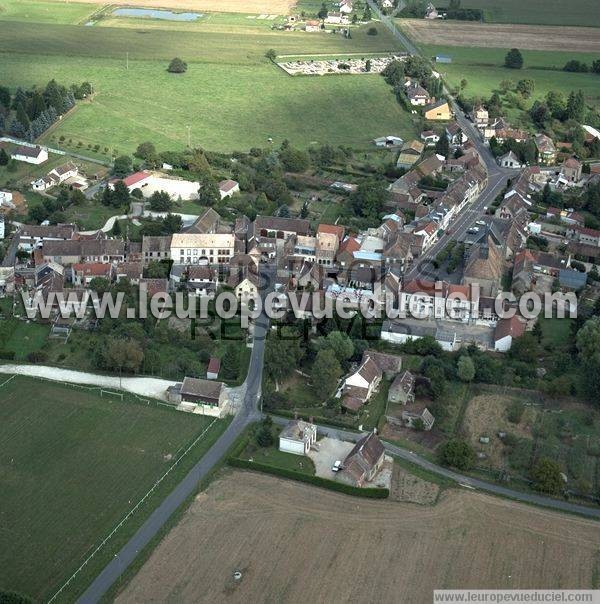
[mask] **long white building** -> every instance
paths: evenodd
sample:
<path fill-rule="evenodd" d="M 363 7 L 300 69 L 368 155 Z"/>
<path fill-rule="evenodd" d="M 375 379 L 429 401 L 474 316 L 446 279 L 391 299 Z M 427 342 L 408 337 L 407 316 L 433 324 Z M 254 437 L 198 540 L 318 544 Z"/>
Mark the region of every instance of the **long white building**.
<path fill-rule="evenodd" d="M 173 235 L 170 250 L 171 258 L 175 264 L 183 265 L 206 264 L 212 265 L 229 263 L 230 259 L 234 254 L 234 245 L 235 239 L 233 234 L 192 234 L 181 233 Z"/>

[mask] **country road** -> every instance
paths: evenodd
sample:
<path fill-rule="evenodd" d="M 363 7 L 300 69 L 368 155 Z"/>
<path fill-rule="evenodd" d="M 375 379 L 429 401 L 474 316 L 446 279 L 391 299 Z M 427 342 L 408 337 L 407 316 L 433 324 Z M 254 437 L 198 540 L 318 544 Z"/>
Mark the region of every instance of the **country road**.
<path fill-rule="evenodd" d="M 489 148 L 483 141 L 470 119 L 465 115 L 451 95 L 445 84 L 444 91 L 450 101 L 456 120 L 464 132 L 474 144 L 487 169 L 488 175 L 488 184 L 477 200 L 457 216 L 451 224 L 450 233 L 444 233 L 433 246 L 428 249 L 419 259 L 417 263 L 405 274 L 404 279 L 428 278 L 432 280 L 436 280 L 436 275 L 431 269 L 430 260 L 452 240 L 459 240 L 465 235 L 467 230 L 485 213 L 485 208 L 490 206 L 496 197 L 504 188 L 508 178 L 514 177 L 517 173 L 513 170 L 500 168 Z M 397 27 L 392 18 L 384 16 L 374 0 L 366 0 L 373 12 L 410 54 L 422 56 L 420 51 L 404 33 Z"/>
<path fill-rule="evenodd" d="M 519 491 L 493 483 L 488 482 L 462 474 L 436 464 L 413 452 L 383 440 L 387 453 L 405 460 L 432 473 L 452 480 L 458 484 L 522 502 L 541 506 L 563 512 L 576 514 L 600 520 L 600 507 L 590 507 L 531 493 Z M 348 441 L 355 442 L 364 434 L 327 426 L 319 425 L 318 430 L 321 435 Z M 274 417 L 274 422 L 283 425 L 287 423 L 289 419 Z"/>
<path fill-rule="evenodd" d="M 143 549 L 158 533 L 172 515 L 198 487 L 199 482 L 207 476 L 226 454 L 248 425 L 260 419 L 261 415 L 258 406 L 261 390 L 265 342 L 270 323 L 268 318 L 263 314 L 255 323 L 253 347 L 245 385 L 245 395 L 242 407 L 224 433 L 186 476 L 154 511 L 128 542 L 94 580 L 78 600 L 80 604 L 90 604 L 98 602 L 116 582 Z M 273 272 L 268 266 L 262 269 L 268 274 Z M 267 295 L 271 289 L 270 284 L 262 294 Z"/>
<path fill-rule="evenodd" d="M 223 458 L 248 425 L 260 419 L 262 415 L 258 404 L 260 399 L 263 369 L 265 342 L 269 327 L 269 319 L 263 314 L 255 323 L 254 342 L 245 387 L 245 396 L 241 408 L 224 433 L 177 486 L 161 503 L 95 579 L 78 600 L 81 604 L 94 604 L 102 599 L 142 551 L 162 529 L 170 518 L 196 490 L 200 481 L 207 476 Z M 488 170 L 488 185 L 477 201 L 459 215 L 452 225 L 452 235 L 445 234 L 420 260 L 406 276 L 413 278 L 428 275 L 429 260 L 452 239 L 461 237 L 466 231 L 484 212 L 505 185 L 508 173 L 498 167 L 488 148 L 483 144 L 470 121 L 452 101 L 457 121 L 475 144 Z M 533 494 L 516 491 L 503 486 L 468 477 L 437 465 L 411 452 L 389 443 L 384 443 L 388 452 L 438 475 L 444 476 L 464 485 L 525 502 L 600 519 L 600 509 L 590 508 Z M 372 0 L 367 0 L 373 11 L 392 32 L 398 41 L 413 54 L 419 54 L 418 49 L 398 29 L 391 20 L 383 16 Z M 357 440 L 358 434 L 320 425 L 319 430 L 324 434 L 341 437 L 347 440 Z M 52 598 L 59 598 L 67 583 Z M 272 267 L 264 267 L 264 271 L 272 273 Z M 269 287 L 263 294 L 268 294 Z"/>

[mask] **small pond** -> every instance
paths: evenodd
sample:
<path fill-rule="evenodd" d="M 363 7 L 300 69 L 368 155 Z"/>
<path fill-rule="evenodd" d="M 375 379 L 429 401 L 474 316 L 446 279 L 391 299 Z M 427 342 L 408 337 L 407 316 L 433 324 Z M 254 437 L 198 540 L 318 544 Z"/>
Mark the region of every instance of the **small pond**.
<path fill-rule="evenodd" d="M 111 15 L 118 17 L 127 17 L 156 19 L 174 21 L 195 21 L 202 17 L 204 14 L 192 12 L 175 12 L 163 9 L 133 8 L 118 8 L 113 11 Z"/>

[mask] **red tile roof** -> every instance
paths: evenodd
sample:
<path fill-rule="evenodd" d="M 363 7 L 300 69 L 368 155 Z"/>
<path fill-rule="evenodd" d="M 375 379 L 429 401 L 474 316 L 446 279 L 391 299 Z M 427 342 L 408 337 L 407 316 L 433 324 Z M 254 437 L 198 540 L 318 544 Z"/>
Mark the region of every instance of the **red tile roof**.
<path fill-rule="evenodd" d="M 207 373 L 213 373 L 218 374 L 220 370 L 221 363 L 220 359 L 219 359 L 215 357 L 211 357 L 208 364 Z"/>
<path fill-rule="evenodd" d="M 340 253 L 345 252 L 349 252 L 351 253 L 360 250 L 360 244 L 354 237 L 349 237 L 343 241 L 340 245 L 339 251 Z"/>
<path fill-rule="evenodd" d="M 510 336 L 514 338 L 519 337 L 525 333 L 526 326 L 525 322 L 520 319 L 517 314 L 510 318 L 501 319 L 496 326 L 494 334 L 494 340 L 497 341 L 505 337 Z"/>
<path fill-rule="evenodd" d="M 224 192 L 226 193 L 230 191 L 240 184 L 234 180 L 228 179 L 220 182 L 219 183 L 219 190 Z"/>
<path fill-rule="evenodd" d="M 343 239 L 345 232 L 345 227 L 341 225 L 320 224 L 317 230 L 317 234 L 320 233 L 332 234 L 337 235 L 340 241 Z"/>
<path fill-rule="evenodd" d="M 141 171 L 132 174 L 122 179 L 117 178 L 110 181 L 113 184 L 121 180 L 128 188 L 144 180 L 150 176 L 150 173 L 145 171 Z"/>
<path fill-rule="evenodd" d="M 96 263 L 79 263 L 72 266 L 73 270 L 77 273 L 81 273 L 86 276 L 102 276 L 109 275 L 112 269 L 112 265 L 108 264 Z"/>

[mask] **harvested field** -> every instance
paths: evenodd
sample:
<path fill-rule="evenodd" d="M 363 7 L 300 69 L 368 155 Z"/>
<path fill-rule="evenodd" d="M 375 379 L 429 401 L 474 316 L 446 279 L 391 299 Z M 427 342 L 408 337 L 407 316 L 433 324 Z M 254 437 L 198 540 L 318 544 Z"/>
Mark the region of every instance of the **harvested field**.
<path fill-rule="evenodd" d="M 403 602 L 430 602 L 433 588 L 591 588 L 596 572 L 600 524 L 534 508 L 472 492 L 453 490 L 446 492 L 436 506 L 418 506 L 390 501 L 366 501 L 269 476 L 237 471 L 213 483 L 205 493 L 200 494 L 177 526 L 169 533 L 116 601 L 121 602 L 302 602 L 399 602 L 399 593 Z M 231 576 L 238 569 L 244 574 L 238 583 Z"/>
<path fill-rule="evenodd" d="M 521 49 L 584 52 L 600 52 L 600 30 L 592 27 L 566 27 L 500 24 L 485 24 L 454 21 L 434 21 L 409 19 L 400 21 L 400 25 L 417 44 L 426 44 L 442 46 L 490 47 L 503 48 L 517 47 Z"/>
<path fill-rule="evenodd" d="M 129 7 L 162 8 L 177 10 L 189 10 L 259 14 L 289 14 L 292 7 L 296 4 L 296 0 L 128 0 L 122 4 Z M 78 3 L 95 4 L 103 6 L 107 4 L 105 0 L 77 0 Z"/>
<path fill-rule="evenodd" d="M 396 462 L 393 469 L 392 480 L 390 492 L 390 498 L 395 501 L 425 505 L 429 505 L 434 504 L 437 500 L 440 490 L 439 486 L 414 475 L 401 467 Z"/>

